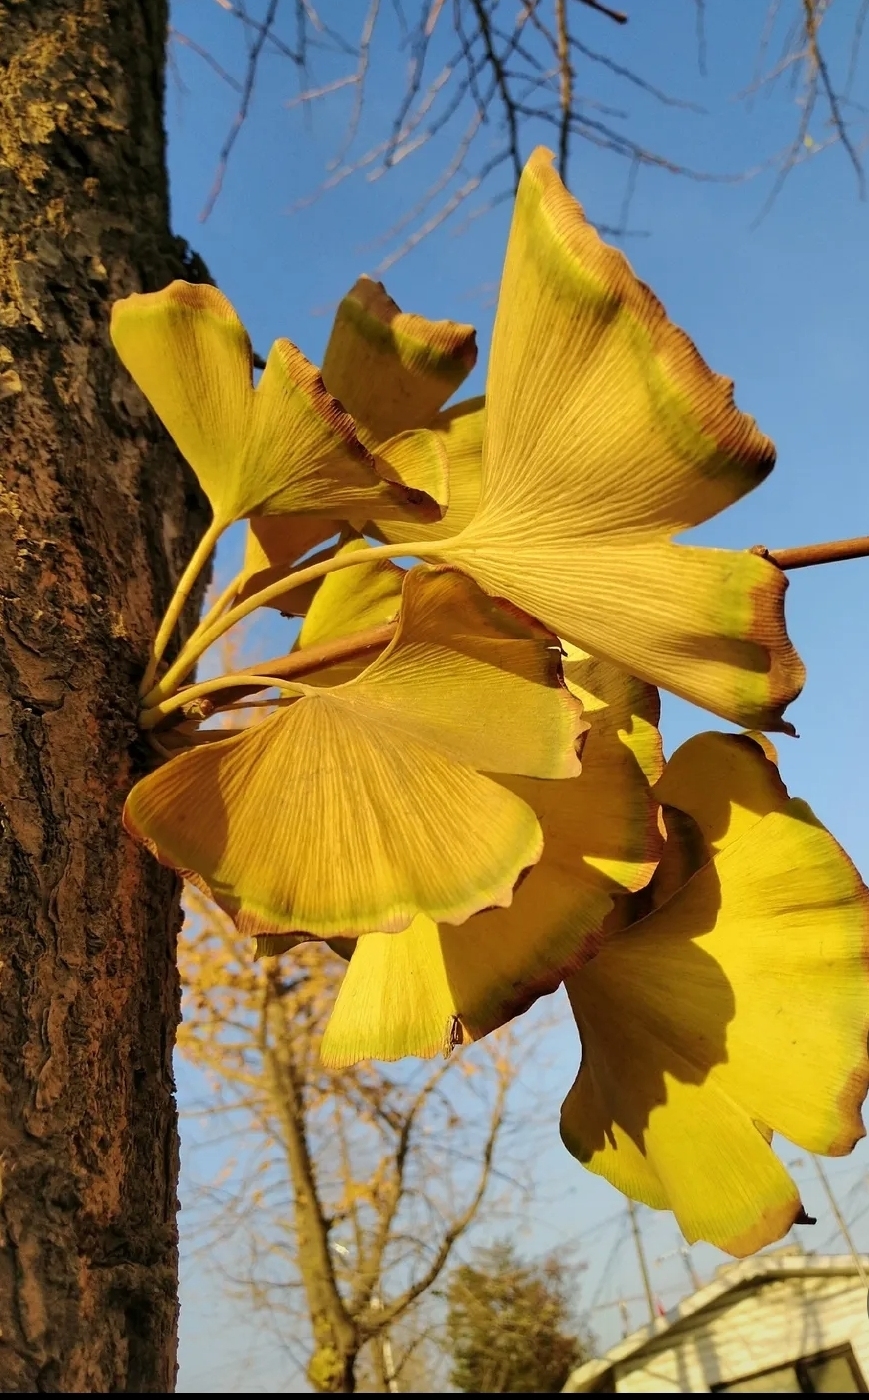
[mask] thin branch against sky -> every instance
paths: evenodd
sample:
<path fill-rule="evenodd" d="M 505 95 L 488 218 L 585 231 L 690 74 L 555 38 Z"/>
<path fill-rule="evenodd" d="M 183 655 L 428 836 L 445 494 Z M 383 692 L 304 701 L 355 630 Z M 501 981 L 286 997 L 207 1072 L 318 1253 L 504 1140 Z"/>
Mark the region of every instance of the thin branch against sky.
<path fill-rule="evenodd" d="M 725 171 L 686 162 L 632 134 L 631 113 L 600 98 L 595 74 L 617 79 L 628 99 L 632 93 L 684 111 L 687 120 L 705 109 L 624 63 L 623 33 L 631 12 L 592 0 L 422 0 L 410 6 L 371 0 L 348 21 L 347 7 L 328 0 L 261 0 L 257 14 L 237 0 L 214 0 L 239 31 L 239 72 L 233 74 L 192 35 L 173 28 L 170 38 L 194 52 L 239 94 L 238 106 L 218 152 L 214 178 L 200 217 L 207 220 L 220 196 L 229 160 L 253 104 L 260 63 L 267 54 L 289 61 L 300 88 L 285 104 L 309 113 L 317 104 L 353 93 L 343 134 L 321 182 L 298 206 L 317 200 L 351 177 L 376 179 L 436 142 L 440 168 L 425 194 L 382 237 L 391 246 L 377 270 L 382 272 L 480 196 L 469 217 L 478 217 L 514 193 L 527 151 L 527 133 L 550 134 L 562 176 L 567 181 L 576 144 L 585 142 L 626 163 L 625 193 L 616 225 L 600 225 L 608 236 L 626 237 L 634 187 L 644 166 L 692 180 L 739 183 L 767 173 L 773 180 L 757 218 L 764 217 L 797 166 L 838 145 L 853 168 L 858 195 L 865 194 L 864 154 L 869 140 L 868 112 L 853 99 L 869 5 L 868 0 L 771 0 L 755 49 L 755 76 L 741 95 L 747 101 L 773 92 L 782 77 L 790 81 L 796 117 L 792 138 L 745 168 Z M 399 56 L 407 63 L 403 90 L 384 130 L 374 135 L 365 120 L 368 92 Z M 834 73 L 825 32 L 834 11 L 851 31 L 844 75 Z M 698 72 L 706 74 L 710 56 L 707 5 L 693 0 Z M 769 55 L 778 35 L 781 50 L 771 64 Z M 751 38 L 746 38 L 746 59 L 752 61 Z"/>

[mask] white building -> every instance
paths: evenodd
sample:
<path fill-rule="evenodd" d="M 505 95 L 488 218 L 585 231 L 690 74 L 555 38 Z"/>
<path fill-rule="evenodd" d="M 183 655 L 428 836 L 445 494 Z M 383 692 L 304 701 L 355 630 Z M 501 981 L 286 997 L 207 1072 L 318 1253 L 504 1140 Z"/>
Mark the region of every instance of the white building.
<path fill-rule="evenodd" d="M 865 1279 L 869 1279 L 869 1256 L 858 1262 L 851 1256 L 810 1256 L 786 1249 L 721 1267 L 713 1281 L 682 1301 L 676 1308 L 574 1371 L 563 1388 L 569 1393 L 845 1393 L 869 1391 L 869 1322 Z"/>

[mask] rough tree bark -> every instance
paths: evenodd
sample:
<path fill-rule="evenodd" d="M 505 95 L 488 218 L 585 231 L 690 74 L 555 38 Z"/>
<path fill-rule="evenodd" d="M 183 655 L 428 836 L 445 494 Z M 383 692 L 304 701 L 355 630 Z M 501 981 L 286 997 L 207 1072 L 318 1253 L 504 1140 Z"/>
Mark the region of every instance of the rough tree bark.
<path fill-rule="evenodd" d="M 177 1294 L 176 1192 L 177 1138 L 171 1055 L 179 1004 L 173 951 L 179 921 L 178 882 L 120 833 L 123 795 L 147 763 L 134 726 L 136 686 L 155 624 L 206 517 L 196 486 L 112 353 L 107 333 L 109 305 L 118 296 L 163 285 L 174 277 L 205 278 L 204 269 L 170 233 L 162 117 L 166 0 L 0 0 L 0 812 L 0 1392 L 164 1392 L 174 1389 Z"/>

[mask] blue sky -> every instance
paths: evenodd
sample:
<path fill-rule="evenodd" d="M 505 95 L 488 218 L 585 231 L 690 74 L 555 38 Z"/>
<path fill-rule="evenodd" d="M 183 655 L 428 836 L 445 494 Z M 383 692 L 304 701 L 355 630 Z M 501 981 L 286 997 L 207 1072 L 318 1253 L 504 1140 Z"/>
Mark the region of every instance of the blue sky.
<path fill-rule="evenodd" d="M 711 544 L 780 546 L 865 533 L 869 519 L 869 206 L 857 199 L 853 172 L 840 149 L 827 151 L 796 170 L 766 217 L 754 226 L 771 184 L 768 175 L 742 184 L 699 182 L 645 170 L 639 172 L 624 246 L 636 268 L 714 368 L 735 378 L 738 401 L 778 443 L 778 469 L 762 488 L 697 534 Z M 232 154 L 221 196 L 206 223 L 199 220 L 238 98 L 191 49 L 175 41 L 166 97 L 173 224 L 201 254 L 245 322 L 261 355 L 276 336 L 288 335 L 318 362 L 328 334 L 331 310 L 361 272 L 373 272 L 390 246 L 377 242 L 438 176 L 450 139 L 423 149 L 380 180 L 348 179 L 318 201 L 292 212 L 321 182 L 342 138 L 352 99 L 344 92 L 314 109 L 307 127 L 299 109 L 283 105 L 298 92 L 295 71 L 286 59 L 265 51 L 250 113 Z M 708 4 L 708 77 L 699 75 L 691 0 L 661 0 L 654 6 L 626 2 L 631 22 L 616 33 L 589 14 L 583 35 L 660 86 L 706 107 L 703 115 L 658 104 L 599 71 L 577 73 L 601 101 L 625 105 L 644 144 L 704 170 L 741 171 L 786 145 L 800 119 L 794 96 L 784 86 L 749 110 L 733 96 L 750 82 L 766 4 L 744 7 L 752 22 L 732 23 L 733 8 L 722 0 Z M 794 573 L 788 597 L 789 630 L 808 667 L 808 686 L 790 714 L 802 737 L 779 742 L 782 772 L 792 792 L 808 800 L 866 874 L 869 869 L 869 807 L 864 740 L 868 677 L 865 622 L 869 561 Z M 584 1289 L 586 1304 L 639 1292 L 618 1195 L 574 1165 L 557 1141 L 557 1109 L 577 1067 L 571 1034 L 556 1032 L 533 1092 L 552 1096 L 551 1130 L 540 1140 L 536 1205 L 516 1227 L 530 1251 L 575 1238 L 590 1265 Z M 390 292 L 405 309 L 476 323 L 482 355 L 466 392 L 481 392 L 510 208 L 504 202 L 460 232 L 447 223 L 383 276 Z M 202 1259 L 188 1259 L 184 1267 L 181 1391 L 297 1389 L 285 1357 L 258 1340 L 245 1310 L 227 1307 Z M 217 0 L 174 0 L 173 23 L 234 74 L 244 72 L 240 25 Z M 571 186 L 594 220 L 617 222 L 628 171 L 612 154 L 581 145 L 574 154 Z M 357 150 L 379 139 L 400 97 L 406 55 L 398 53 L 397 29 L 375 59 Z M 670 1302 L 687 1279 L 677 1255 L 679 1236 L 668 1220 L 642 1213 L 656 1285 Z M 830 1168 L 856 1219 L 869 1200 L 866 1184 L 869 1156 L 863 1149 Z M 668 749 L 710 722 L 687 704 L 667 699 L 663 712 Z M 805 1163 L 806 1204 L 822 1218 L 806 1247 L 825 1246 L 831 1230 L 819 1184 Z M 619 1333 L 616 1311 L 597 1312 L 593 1322 L 604 1341 Z M 847 66 L 845 22 L 830 49 L 834 65 Z M 325 2 L 323 14 L 365 14 L 364 4 Z M 321 61 L 320 80 L 349 71 L 350 60 Z M 235 540 L 218 557 L 218 571 L 229 571 Z M 182 1105 L 194 1086 L 183 1067 L 179 1077 Z M 697 1250 L 701 1272 L 721 1260 Z M 867 98 L 865 61 L 854 92 Z M 820 118 L 810 130 L 818 143 L 826 136 Z M 858 8 L 842 0 L 843 21 Z M 526 153 L 542 135 L 528 131 Z"/>

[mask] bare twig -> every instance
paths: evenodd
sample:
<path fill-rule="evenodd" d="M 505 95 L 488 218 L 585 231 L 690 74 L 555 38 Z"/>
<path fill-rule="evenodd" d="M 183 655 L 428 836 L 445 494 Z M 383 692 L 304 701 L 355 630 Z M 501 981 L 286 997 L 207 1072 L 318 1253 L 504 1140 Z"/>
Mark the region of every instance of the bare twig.
<path fill-rule="evenodd" d="M 501 57 L 495 51 L 491 22 L 483 0 L 469 0 L 476 15 L 486 57 L 491 69 L 494 82 L 502 102 L 509 138 L 509 157 L 513 166 L 514 183 L 517 187 L 521 176 L 522 164 L 518 133 L 518 116 L 509 87 L 508 80 Z"/>
<path fill-rule="evenodd" d="M 355 85 L 357 81 L 357 75 L 353 73 L 331 81 L 319 87 L 302 91 L 296 97 L 286 100 L 284 104 L 285 108 L 290 110 L 297 106 L 312 102 L 331 95 L 344 88 Z"/>
<path fill-rule="evenodd" d="M 445 5 L 445 0 L 433 0 L 430 11 L 425 22 L 425 35 L 429 38 L 433 35 L 441 13 Z"/>
<path fill-rule="evenodd" d="M 560 115 L 558 145 L 558 167 L 562 180 L 567 182 L 567 172 L 573 103 L 573 72 L 570 60 L 570 39 L 567 16 L 567 0 L 556 0 L 557 53 L 560 82 Z"/>
<path fill-rule="evenodd" d="M 405 228 L 423 215 L 430 205 L 443 191 L 461 168 L 468 151 L 479 128 L 481 119 L 479 113 L 474 111 L 470 124 L 459 143 L 453 160 L 441 173 L 419 201 L 398 220 L 391 228 L 380 235 L 371 247 L 393 241 Z"/>
<path fill-rule="evenodd" d="M 217 169 L 213 183 L 200 216 L 200 223 L 207 220 L 221 192 L 230 154 L 248 114 L 254 88 L 260 54 L 273 26 L 278 8 L 279 0 L 269 0 L 265 20 L 258 28 L 256 36 L 250 47 L 246 72 L 241 91 L 241 97 L 238 110 L 219 154 Z"/>
<path fill-rule="evenodd" d="M 869 557 L 869 536 L 866 536 L 805 546 L 771 550 L 761 545 L 755 546 L 749 551 L 769 560 L 782 570 L 792 570 L 815 565 Z"/>
<path fill-rule="evenodd" d="M 865 180 L 862 164 L 852 143 L 842 115 L 839 98 L 833 87 L 825 57 L 819 42 L 820 16 L 817 0 L 803 0 L 805 19 L 805 30 L 810 58 L 817 70 L 826 96 L 834 127 L 855 171 L 861 198 L 865 195 Z"/>
<path fill-rule="evenodd" d="M 620 25 L 628 23 L 628 16 L 623 12 L 614 10 L 596 0 L 580 0 L 581 4 L 604 15 Z"/>
<path fill-rule="evenodd" d="M 575 36 L 571 36 L 570 43 L 574 49 L 592 62 L 605 68 L 634 87 L 652 97 L 663 105 L 682 109 L 705 115 L 706 109 L 700 104 L 673 96 L 647 81 L 631 69 L 615 61 L 609 56 L 591 48 Z"/>
<path fill-rule="evenodd" d="M 511 151 L 503 151 L 488 162 L 458 190 L 454 192 L 437 213 L 433 215 L 405 241 L 403 245 L 389 256 L 381 260 L 376 269 L 378 274 L 384 273 L 392 266 L 426 238 L 438 227 L 449 219 L 464 202 L 479 189 L 489 174 L 496 168 L 511 158 Z"/>
<path fill-rule="evenodd" d="M 419 24 L 411 41 L 412 55 L 409 75 L 404 95 L 394 118 L 390 137 L 387 143 L 384 163 L 388 168 L 393 162 L 393 154 L 396 147 L 407 116 L 420 90 L 429 41 L 431 36 L 427 31 L 427 22 L 431 6 L 425 2 Z"/>
<path fill-rule="evenodd" d="M 707 69 L 707 52 L 705 18 L 705 0 L 694 0 L 698 62 L 698 68 L 701 75 L 706 77 Z"/>
<path fill-rule="evenodd" d="M 487 1138 L 482 1154 L 476 1187 L 465 1209 L 454 1218 L 446 1230 L 427 1270 L 420 1276 L 391 1304 L 381 1310 L 381 1319 L 387 1324 L 409 1308 L 415 1300 L 432 1287 L 446 1266 L 456 1242 L 466 1231 L 478 1212 L 489 1185 L 495 1148 L 503 1122 L 507 1094 L 512 1079 L 506 1075 L 501 1077 Z"/>
<path fill-rule="evenodd" d="M 260 40 L 260 51 L 267 44 L 268 48 L 291 60 L 296 65 L 301 65 L 304 61 L 302 50 L 295 50 L 273 32 L 274 19 L 269 21 L 268 16 L 261 22 L 250 16 L 242 5 L 228 2 L 230 0 L 218 0 L 222 8 L 242 24 L 249 36 L 251 32 L 256 37 L 248 41 L 249 53 L 255 41 Z"/>
<path fill-rule="evenodd" d="M 749 99 L 762 88 L 771 91 L 779 78 L 788 75 L 793 92 L 799 91 L 800 116 L 795 136 L 781 159 L 773 185 L 754 222 L 754 227 L 761 223 L 774 205 L 785 183 L 797 165 L 835 144 L 842 145 L 854 170 L 860 197 L 865 195 L 865 174 L 859 151 L 852 138 L 842 109 L 847 97 L 836 90 L 821 42 L 821 26 L 831 7 L 831 0 L 800 0 L 799 16 L 787 30 L 781 58 L 764 77 L 755 76 L 752 86 L 743 95 Z M 820 98 L 826 102 L 832 134 L 828 141 L 817 141 L 809 132 Z M 866 14 L 865 5 L 861 5 L 854 27 L 848 76 L 845 93 L 850 85 L 857 60 Z M 782 0 L 771 0 L 759 54 L 765 56 Z"/>
<path fill-rule="evenodd" d="M 356 56 L 357 48 L 339 32 L 325 23 L 320 13 L 313 4 L 311 0 L 298 0 L 299 9 L 303 13 L 305 21 L 315 32 L 325 35 L 336 50 L 350 56 Z M 309 39 L 309 43 L 315 42 Z"/>
<path fill-rule="evenodd" d="M 627 232 L 627 225 L 631 205 L 635 191 L 640 166 L 640 162 L 635 160 L 630 166 L 621 208 L 618 227 L 620 236 L 624 237 Z"/>
<path fill-rule="evenodd" d="M 188 48 L 198 56 L 225 82 L 237 92 L 242 92 L 242 84 L 232 75 L 226 71 L 210 52 L 189 36 L 170 25 L 168 32 L 169 41 Z"/>
<path fill-rule="evenodd" d="M 359 1271 L 354 1302 L 357 1311 L 368 1307 L 383 1272 L 387 1248 L 391 1237 L 395 1235 L 395 1222 L 405 1194 L 407 1169 L 412 1136 L 418 1120 L 444 1076 L 451 1068 L 445 1061 L 433 1073 L 397 1121 L 397 1136 L 393 1148 L 392 1179 L 381 1195 L 379 1217 L 369 1248 L 361 1258 L 365 1261 Z M 392 1317 L 398 1316 L 403 1309 L 393 1304 Z"/>
<path fill-rule="evenodd" d="M 852 39 L 849 66 L 844 89 L 844 95 L 846 99 L 850 94 L 857 70 L 866 20 L 869 15 L 869 0 L 862 0 L 861 6 L 856 19 Z"/>
<path fill-rule="evenodd" d="M 379 13 L 381 0 L 372 0 L 360 34 L 358 65 L 352 81 L 356 89 L 353 110 L 345 134 L 343 144 L 335 160 L 336 164 L 340 164 L 356 137 L 364 105 L 366 79 L 370 62 L 371 44 Z"/>

